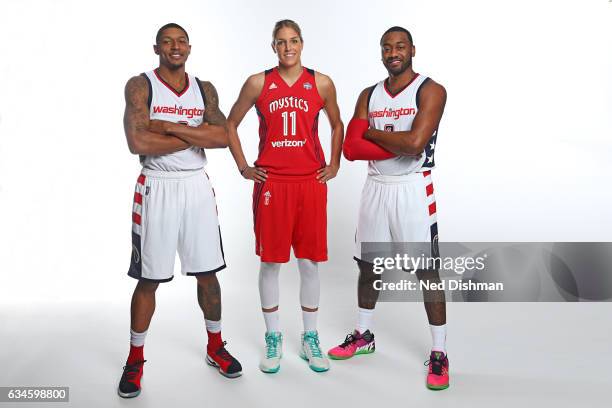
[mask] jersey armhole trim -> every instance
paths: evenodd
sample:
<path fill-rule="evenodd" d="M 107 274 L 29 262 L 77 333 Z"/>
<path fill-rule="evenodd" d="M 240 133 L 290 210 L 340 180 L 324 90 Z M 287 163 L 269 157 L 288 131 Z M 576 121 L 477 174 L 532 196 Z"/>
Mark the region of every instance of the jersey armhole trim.
<path fill-rule="evenodd" d="M 140 75 L 142 76 L 146 79 L 148 87 L 148 93 L 147 104 L 150 112 L 151 109 L 152 103 L 152 96 L 153 98 L 152 91 L 152 85 L 150 80 L 147 74 L 146 73 L 142 73 Z"/>
<path fill-rule="evenodd" d="M 206 99 L 206 95 L 204 91 L 200 80 L 198 79 L 200 78 L 195 77 L 196 82 L 200 91 L 204 106 L 204 112 L 206 111 L 206 107 L 207 103 Z M 203 114 L 204 116 L 204 113 Z"/>
<path fill-rule="evenodd" d="M 415 100 L 417 109 L 419 109 L 419 108 L 420 102 L 419 104 L 420 94 L 421 90 L 424 84 L 428 82 L 430 79 L 428 76 L 419 86 L 417 90 Z"/>
<path fill-rule="evenodd" d="M 264 82 L 261 90 L 255 101 L 254 106 L 256 107 L 258 103 L 262 100 L 269 89 L 269 87 L 270 81 L 274 81 L 271 77 L 272 72 L 273 74 L 274 68 L 269 68 L 271 69 L 266 69 L 264 72 Z"/>
<path fill-rule="evenodd" d="M 367 99 L 367 106 L 369 112 L 369 107 L 371 98 L 374 91 L 377 85 L 376 83 L 375 85 L 371 86 L 368 92 Z"/>

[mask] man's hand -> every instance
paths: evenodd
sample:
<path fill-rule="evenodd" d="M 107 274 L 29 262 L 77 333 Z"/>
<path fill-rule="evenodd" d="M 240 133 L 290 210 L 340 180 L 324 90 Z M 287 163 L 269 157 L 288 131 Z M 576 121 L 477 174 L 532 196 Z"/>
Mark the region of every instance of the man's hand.
<path fill-rule="evenodd" d="M 241 173 L 245 179 L 252 180 L 257 183 L 265 182 L 267 178 L 266 170 L 264 168 L 247 166 Z"/>
<path fill-rule="evenodd" d="M 319 182 L 324 183 L 332 179 L 336 176 L 339 169 L 339 165 L 331 164 L 321 169 L 317 170 L 318 175 L 316 177 Z"/>

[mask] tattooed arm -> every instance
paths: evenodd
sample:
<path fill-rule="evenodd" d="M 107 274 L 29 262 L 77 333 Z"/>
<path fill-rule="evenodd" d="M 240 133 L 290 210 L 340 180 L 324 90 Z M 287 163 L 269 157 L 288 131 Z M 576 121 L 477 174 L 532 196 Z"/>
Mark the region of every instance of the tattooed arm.
<path fill-rule="evenodd" d="M 151 125 L 148 104 L 148 86 L 145 79 L 141 76 L 135 76 L 128 81 L 125 88 L 125 94 L 126 104 L 124 116 L 124 128 L 130 152 L 134 154 L 145 155 L 160 155 L 174 152 L 185 149 L 189 147 L 188 143 L 176 137 L 162 134 L 154 129 Z"/>
<path fill-rule="evenodd" d="M 204 92 L 206 106 L 202 124 L 197 127 L 192 127 L 181 124 L 164 121 L 153 121 L 155 127 L 165 134 L 175 136 L 194 146 L 205 148 L 223 148 L 228 146 L 227 127 L 226 118 L 219 107 L 219 100 L 217 92 L 214 86 L 209 81 L 201 81 L 200 83 Z"/>

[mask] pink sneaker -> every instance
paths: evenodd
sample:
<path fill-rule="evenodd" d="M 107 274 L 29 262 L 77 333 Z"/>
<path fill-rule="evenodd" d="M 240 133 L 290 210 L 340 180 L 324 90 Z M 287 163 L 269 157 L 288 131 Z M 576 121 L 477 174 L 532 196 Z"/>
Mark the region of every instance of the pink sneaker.
<path fill-rule="evenodd" d="M 362 334 L 356 330 L 351 334 L 347 335 L 344 342 L 328 351 L 328 355 L 331 359 L 338 360 L 344 360 L 360 354 L 372 354 L 375 350 L 374 334 L 367 330 Z"/>
<path fill-rule="evenodd" d="M 449 387 L 449 362 L 445 353 L 438 351 L 432 351 L 429 360 L 424 363 L 429 366 L 427 378 L 427 388 L 434 390 L 443 390 Z"/>

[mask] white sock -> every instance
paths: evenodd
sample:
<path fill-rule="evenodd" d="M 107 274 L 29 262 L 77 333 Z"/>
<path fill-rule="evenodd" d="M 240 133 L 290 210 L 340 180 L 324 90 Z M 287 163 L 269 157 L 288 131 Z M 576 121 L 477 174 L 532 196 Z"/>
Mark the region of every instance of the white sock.
<path fill-rule="evenodd" d="M 206 329 L 208 332 L 215 333 L 219 333 L 221 330 L 221 320 L 217 321 L 213 321 L 211 320 L 205 319 L 205 323 Z"/>
<path fill-rule="evenodd" d="M 277 309 L 276 311 L 272 312 L 263 312 L 266 328 L 266 332 L 270 333 L 275 332 L 280 332 L 280 324 L 279 313 Z"/>
<path fill-rule="evenodd" d="M 136 347 L 140 347 L 144 346 L 145 340 L 147 334 L 147 330 L 141 333 L 135 332 L 134 330 L 130 329 L 130 343 L 131 345 Z"/>
<path fill-rule="evenodd" d="M 368 330 L 372 331 L 372 324 L 374 309 L 370 309 L 358 308 L 358 315 L 357 330 L 362 334 Z"/>
<path fill-rule="evenodd" d="M 316 331 L 317 329 L 317 323 L 318 311 L 306 311 L 302 310 L 302 314 L 304 330 L 305 332 L 310 331 Z"/>
<path fill-rule="evenodd" d="M 437 326 L 430 324 L 430 328 L 432 337 L 433 344 L 432 349 L 434 351 L 440 351 L 446 354 L 446 350 L 445 346 L 446 342 L 446 324 Z"/>

